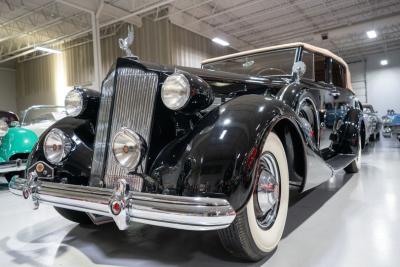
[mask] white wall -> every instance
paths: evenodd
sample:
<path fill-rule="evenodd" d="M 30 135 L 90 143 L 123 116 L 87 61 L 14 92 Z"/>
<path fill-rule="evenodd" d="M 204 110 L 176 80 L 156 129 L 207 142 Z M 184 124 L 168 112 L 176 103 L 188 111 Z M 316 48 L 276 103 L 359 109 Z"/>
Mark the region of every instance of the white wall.
<path fill-rule="evenodd" d="M 6 68 L 0 67 L 0 110 L 18 112 L 16 102 L 16 74 L 14 69 L 10 68 Z"/>
<path fill-rule="evenodd" d="M 371 55 L 367 57 L 365 62 L 349 64 L 351 73 L 352 73 L 352 81 L 354 77 L 359 80 L 364 74 L 364 68 L 359 66 L 361 64 L 365 64 L 366 76 L 366 89 L 368 103 L 372 104 L 376 110 L 378 110 L 381 116 L 385 114 L 388 109 L 393 109 L 398 112 L 400 112 L 400 50 L 382 54 Z M 381 66 L 380 63 L 381 59 L 387 59 L 390 63 L 386 66 Z"/>

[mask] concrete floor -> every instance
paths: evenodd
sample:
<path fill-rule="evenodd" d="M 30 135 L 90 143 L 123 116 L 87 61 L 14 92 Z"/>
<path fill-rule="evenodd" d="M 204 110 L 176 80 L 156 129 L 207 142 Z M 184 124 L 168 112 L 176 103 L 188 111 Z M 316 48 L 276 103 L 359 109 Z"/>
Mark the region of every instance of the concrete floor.
<path fill-rule="evenodd" d="M 377 143 L 371 145 L 363 152 L 362 171 L 354 176 L 341 174 L 304 195 L 293 200 L 290 207 L 284 236 L 276 252 L 268 260 L 251 264 L 238 262 L 223 250 L 216 233 L 212 232 L 200 233 L 161 228 L 137 224 L 127 231 L 121 232 L 114 225 L 110 224 L 99 227 L 81 227 L 62 218 L 51 208 L 43 205 L 36 211 L 32 211 L 24 200 L 16 198 L 9 193 L 5 184 L 0 189 L 1 210 L 0 217 L 0 266 L 187 266 L 308 266 L 396 266 L 400 266 L 400 141 L 383 139 Z"/>

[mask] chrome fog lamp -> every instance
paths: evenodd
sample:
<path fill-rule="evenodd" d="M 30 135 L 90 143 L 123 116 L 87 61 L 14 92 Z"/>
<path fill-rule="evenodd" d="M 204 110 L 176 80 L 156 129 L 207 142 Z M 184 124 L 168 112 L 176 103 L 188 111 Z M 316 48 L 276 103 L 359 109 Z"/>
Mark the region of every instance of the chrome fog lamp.
<path fill-rule="evenodd" d="M 69 92 L 68 93 L 65 98 L 65 106 L 66 112 L 69 116 L 73 116 L 73 117 L 77 116 L 81 114 L 84 108 L 84 103 L 83 94 L 81 90 L 77 88 L 78 89 L 74 89 Z"/>
<path fill-rule="evenodd" d="M 145 153 L 146 149 L 146 145 L 144 139 L 139 135 L 135 132 L 127 128 L 123 128 L 123 129 L 116 133 L 113 140 L 112 147 L 112 151 L 115 158 L 118 163 L 125 168 L 129 170 L 134 170 L 140 163 Z"/>
<path fill-rule="evenodd" d="M 43 148 L 44 146 L 44 154 L 46 158 L 49 162 L 53 164 L 57 164 L 67 157 L 67 156 L 71 150 L 72 146 L 71 140 L 64 133 L 64 132 L 56 128 L 54 128 L 47 134 L 45 138 Z"/>
<path fill-rule="evenodd" d="M 187 103 L 190 97 L 190 84 L 187 78 L 181 73 L 175 73 L 166 78 L 161 89 L 161 95 L 163 103 L 171 110 L 178 110 L 184 107 Z"/>
<path fill-rule="evenodd" d="M 8 131 L 8 127 L 9 128 L 7 123 L 5 121 L 1 120 L 0 121 L 0 137 L 2 137 L 6 135 Z"/>

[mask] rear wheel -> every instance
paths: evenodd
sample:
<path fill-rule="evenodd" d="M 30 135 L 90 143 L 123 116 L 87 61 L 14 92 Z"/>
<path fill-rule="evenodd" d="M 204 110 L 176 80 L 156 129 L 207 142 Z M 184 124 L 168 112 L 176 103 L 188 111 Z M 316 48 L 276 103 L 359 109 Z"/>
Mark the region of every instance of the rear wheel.
<path fill-rule="evenodd" d="M 357 157 L 347 166 L 344 169 L 346 173 L 355 173 L 359 172 L 359 171 L 361 167 L 361 147 L 361 138 L 359 138 L 359 142 L 358 151 Z"/>
<path fill-rule="evenodd" d="M 278 136 L 274 133 L 270 133 L 263 147 L 263 149 L 258 160 L 256 170 L 254 171 L 256 187 L 250 199 L 243 210 L 238 213 L 235 219 L 229 227 L 218 231 L 221 242 L 226 249 L 235 256 L 250 261 L 258 261 L 274 251 L 278 244 L 282 236 L 287 216 L 289 195 L 289 183 L 288 166 L 284 148 Z"/>
<path fill-rule="evenodd" d="M 84 225 L 89 225 L 94 223 L 92 221 L 86 213 L 78 211 L 67 209 L 62 208 L 58 207 L 54 207 L 57 212 L 63 217 L 68 220 Z"/>

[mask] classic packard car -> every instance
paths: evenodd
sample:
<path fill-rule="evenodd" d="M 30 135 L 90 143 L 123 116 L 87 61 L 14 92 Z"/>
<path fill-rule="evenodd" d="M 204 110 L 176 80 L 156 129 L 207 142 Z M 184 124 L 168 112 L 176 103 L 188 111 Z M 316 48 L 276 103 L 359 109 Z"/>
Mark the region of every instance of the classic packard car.
<path fill-rule="evenodd" d="M 379 140 L 380 136 L 380 132 L 382 128 L 382 122 L 381 118 L 377 115 L 378 112 L 374 110 L 373 106 L 370 104 L 365 104 L 362 104 L 363 112 L 367 117 L 368 115 L 367 119 L 369 123 L 371 126 L 371 132 L 368 138 L 372 141 Z"/>
<path fill-rule="evenodd" d="M 395 112 L 393 109 L 389 109 L 391 110 L 388 110 L 386 115 L 382 117 L 383 124 L 383 128 L 382 132 L 384 137 L 387 138 L 394 136 L 400 141 L 400 114 Z"/>
<path fill-rule="evenodd" d="M 64 217 L 74 222 L 98 224 L 113 220 L 121 231 L 134 222 L 190 230 L 217 230 L 224 247 L 235 256 L 248 260 L 256 261 L 273 252 L 282 236 L 288 210 L 289 193 L 303 192 L 328 180 L 340 169 L 353 174 L 360 169 L 361 152 L 362 112 L 356 105 L 357 100 L 351 89 L 350 75 L 347 65 L 341 58 L 326 50 L 303 43 L 294 43 L 233 54 L 204 61 L 201 69 L 182 67 L 167 67 L 141 61 L 133 56 L 118 58 L 102 83 L 101 92 L 78 87 L 67 94 L 65 104 L 69 116 L 52 125 L 41 137 L 29 158 L 25 179 L 14 177 L 9 186 L 11 192 L 30 200 L 37 209 L 41 203 L 52 205 Z M 345 116 L 336 119 L 332 127 L 326 127 L 325 121 L 326 107 L 340 105 L 345 107 Z"/>
<path fill-rule="evenodd" d="M 52 124 L 66 115 L 63 107 L 44 105 L 39 106 L 33 106 L 22 112 L 22 121 L 20 122 L 18 117 L 12 113 L 12 120 L 1 119 L 4 118 L 10 118 L 10 116 L 2 116 L 7 112 L 0 112 L 0 176 L 4 176 L 8 182 L 15 175 L 23 176 L 26 165 L 26 161 L 32 149 L 38 140 L 38 137 Z"/>

